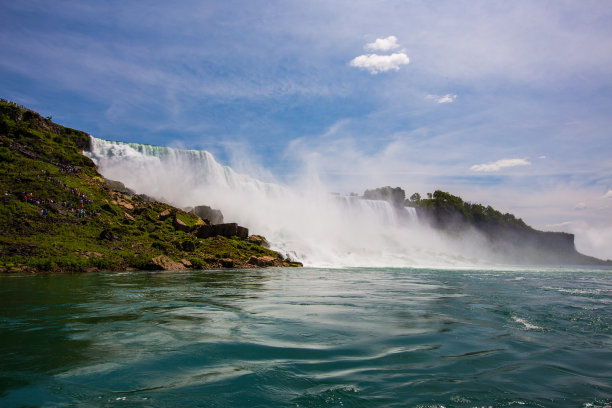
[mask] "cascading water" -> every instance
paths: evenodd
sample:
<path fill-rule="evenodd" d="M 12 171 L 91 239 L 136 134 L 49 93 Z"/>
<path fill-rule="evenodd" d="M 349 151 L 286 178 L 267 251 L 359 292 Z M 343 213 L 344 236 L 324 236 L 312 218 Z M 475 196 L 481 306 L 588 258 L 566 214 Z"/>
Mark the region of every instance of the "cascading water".
<path fill-rule="evenodd" d="M 462 256 L 467 252 L 429 228 L 419 225 L 415 210 L 411 208 L 395 208 L 387 202 L 335 195 L 312 188 L 300 189 L 259 181 L 247 175 L 237 173 L 229 167 L 219 164 L 209 152 L 138 144 L 107 141 L 91 137 L 90 151 L 86 153 L 98 166 L 100 172 L 107 178 L 120 181 L 138 193 L 143 193 L 180 207 L 206 205 L 222 210 L 226 222 L 236 222 L 249 228 L 250 233 L 264 235 L 276 250 L 310 266 L 422 266 L 474 263 L 473 259 L 468 261 Z"/>

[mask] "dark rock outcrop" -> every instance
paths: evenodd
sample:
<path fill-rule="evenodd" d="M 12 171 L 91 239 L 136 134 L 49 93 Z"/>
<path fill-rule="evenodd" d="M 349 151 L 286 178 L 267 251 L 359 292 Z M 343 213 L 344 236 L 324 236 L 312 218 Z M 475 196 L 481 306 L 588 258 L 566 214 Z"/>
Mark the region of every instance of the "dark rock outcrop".
<path fill-rule="evenodd" d="M 106 229 L 102 231 L 99 236 L 99 239 L 102 240 L 114 241 L 118 239 L 117 235 L 110 230 L 108 229 Z"/>
<path fill-rule="evenodd" d="M 227 224 L 205 225 L 200 225 L 196 231 L 196 236 L 199 238 L 207 238 L 216 236 L 231 237 L 236 236 L 245 240 L 248 236 L 248 229 L 239 225 L 235 223 L 225 223 Z"/>

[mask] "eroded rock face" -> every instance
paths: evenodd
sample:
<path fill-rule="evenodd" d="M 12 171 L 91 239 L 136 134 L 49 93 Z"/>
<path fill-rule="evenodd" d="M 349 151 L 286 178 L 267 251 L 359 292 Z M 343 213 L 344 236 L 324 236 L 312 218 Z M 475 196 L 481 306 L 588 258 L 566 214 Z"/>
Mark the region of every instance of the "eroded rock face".
<path fill-rule="evenodd" d="M 153 270 L 182 270 L 186 269 L 185 263 L 176 262 L 167 256 L 161 255 L 151 259 L 148 264 L 146 268 Z"/>

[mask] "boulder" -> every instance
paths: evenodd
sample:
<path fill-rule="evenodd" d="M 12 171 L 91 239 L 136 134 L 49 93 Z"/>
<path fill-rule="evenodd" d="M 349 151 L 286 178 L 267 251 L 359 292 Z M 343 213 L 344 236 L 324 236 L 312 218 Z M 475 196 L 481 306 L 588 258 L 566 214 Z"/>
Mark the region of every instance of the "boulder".
<path fill-rule="evenodd" d="M 265 256 L 257 257 L 253 256 L 249 259 L 248 263 L 252 265 L 255 265 L 261 267 L 280 266 L 281 264 L 277 258 L 270 256 Z"/>
<path fill-rule="evenodd" d="M 173 215 L 171 210 L 170 209 L 166 209 L 159 214 L 158 218 L 159 219 L 157 220 L 164 221 L 169 218 Z"/>
<path fill-rule="evenodd" d="M 183 270 L 187 268 L 183 263 L 174 261 L 169 257 L 164 255 L 160 255 L 151 259 L 147 265 L 147 269 L 154 270 Z"/>
<path fill-rule="evenodd" d="M 197 230 L 195 235 L 199 238 L 207 238 L 217 236 L 229 237 L 236 236 L 245 240 L 248 236 L 248 229 L 239 225 L 235 223 L 225 223 L 227 224 L 201 225 Z"/>
<path fill-rule="evenodd" d="M 208 206 L 203 205 L 197 206 L 187 211 L 197 216 L 203 220 L 207 220 L 211 224 L 223 224 L 223 215 L 221 211 L 217 209 L 214 209 Z"/>

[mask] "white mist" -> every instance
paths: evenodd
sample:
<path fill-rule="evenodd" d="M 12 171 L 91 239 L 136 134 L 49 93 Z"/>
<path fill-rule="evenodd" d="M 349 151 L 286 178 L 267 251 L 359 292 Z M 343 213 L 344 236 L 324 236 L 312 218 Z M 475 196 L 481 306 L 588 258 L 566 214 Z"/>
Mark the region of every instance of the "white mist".
<path fill-rule="evenodd" d="M 387 266 L 394 267 L 419 266 L 472 265 L 484 260 L 487 254 L 478 235 L 465 236 L 454 239 L 442 235 L 418 222 L 414 209 L 407 208 L 395 209 L 386 201 L 376 201 L 330 194 L 319 187 L 298 188 L 262 182 L 247 175 L 237 173 L 229 167 L 220 165 L 209 152 L 137 144 L 106 141 L 91 137 L 91 151 L 85 153 L 98 165 L 100 172 L 107 178 L 120 181 L 138 193 L 143 193 L 179 207 L 207 205 L 222 211 L 226 222 L 236 222 L 248 228 L 251 234 L 259 234 L 266 237 L 274 249 L 309 266 L 345 267 L 358 266 Z"/>

